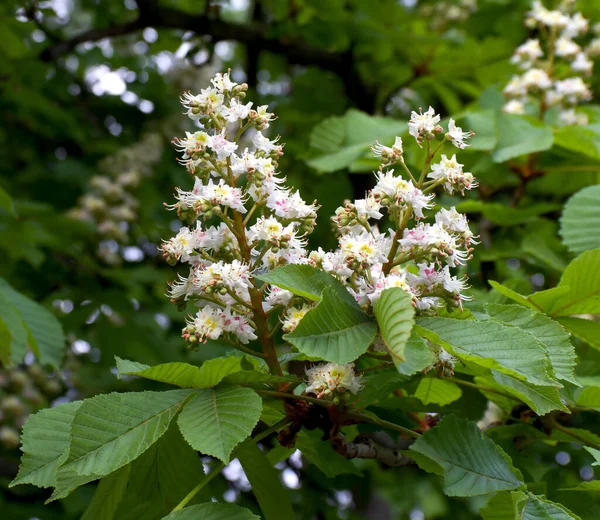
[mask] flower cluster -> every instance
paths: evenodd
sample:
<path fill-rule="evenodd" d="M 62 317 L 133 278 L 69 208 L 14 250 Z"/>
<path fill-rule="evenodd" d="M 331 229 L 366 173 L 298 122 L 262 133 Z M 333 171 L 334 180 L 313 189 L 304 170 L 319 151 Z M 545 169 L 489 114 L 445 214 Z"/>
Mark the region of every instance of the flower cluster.
<path fill-rule="evenodd" d="M 445 0 L 441 1 L 437 0 L 433 2 L 425 3 L 420 9 L 420 13 L 429 19 L 429 25 L 432 30 L 441 31 L 451 24 L 467 20 L 473 13 L 477 11 L 477 0 Z"/>
<path fill-rule="evenodd" d="M 455 155 L 436 158 L 442 147 L 464 149 L 472 132 L 464 132 L 451 118 L 445 131 L 434 108 L 410 114 L 409 133 L 426 153 L 425 165 L 419 178 L 414 176 L 405 161 L 402 137 L 397 137 L 391 147 L 376 143 L 372 150 L 381 161 L 376 186 L 361 198 L 338 208 L 332 220 L 338 232 L 338 248 L 332 251 L 307 250 L 307 235 L 315 228 L 317 205 L 303 200 L 297 191 L 285 185 L 285 177 L 278 173 L 279 162 L 284 146 L 264 133 L 276 117 L 263 106 L 254 110 L 251 103 L 244 104 L 246 85 L 234 83 L 228 74 L 220 74 L 199 95 L 185 94 L 181 99 L 186 113 L 199 129 L 173 142 L 181 155 L 180 161 L 194 179 L 191 191 L 176 189 L 175 203 L 167 206 L 184 222 L 176 235 L 160 246 L 169 264 L 186 264 L 186 273 L 170 285 L 169 298 L 181 308 L 193 303 L 196 312 L 189 316 L 182 335 L 193 349 L 208 340 L 225 340 L 242 351 L 256 353 L 248 344 L 258 339 L 265 360 L 274 351 L 273 336 L 279 328 L 286 334 L 293 332 L 316 304 L 283 288 L 261 283 L 256 276 L 286 264 L 308 264 L 336 277 L 366 312 L 373 313 L 373 306 L 385 288 L 399 287 L 409 294 L 419 314 L 434 314 L 440 309 L 462 307 L 467 282 L 453 271 L 468 261 L 475 240 L 465 216 L 452 209 L 440 209 L 432 215 L 436 187 L 455 195 L 478 186 L 472 174 L 464 170 Z M 356 393 L 361 385 L 351 365 L 327 365 L 310 369 L 308 392 L 319 396 L 346 391 Z M 389 219 L 391 226 L 378 228 L 383 219 Z"/>
<path fill-rule="evenodd" d="M 587 116 L 575 110 L 578 104 L 591 100 L 591 93 L 583 78 L 591 75 L 593 67 L 592 59 L 600 55 L 600 39 L 595 38 L 585 46 L 580 40 L 588 31 L 588 21 L 578 12 L 573 14 L 569 12 L 573 2 L 563 1 L 557 10 L 548 10 L 540 1 L 536 0 L 527 15 L 525 25 L 536 32 L 537 38 L 530 39 L 518 47 L 510 60 L 521 69 L 521 74 L 513 76 L 504 89 L 504 93 L 508 101 L 503 108 L 506 113 L 525 114 L 531 109 L 542 115 L 550 108 L 557 107 L 559 111 L 560 123 L 564 125 L 587 125 Z"/>
<path fill-rule="evenodd" d="M 127 244 L 130 240 L 130 225 L 137 220 L 139 203 L 134 194 L 143 177 L 149 173 L 153 164 L 159 161 L 162 150 L 162 140 L 159 134 L 146 134 L 141 141 L 130 147 L 122 149 L 118 153 L 103 160 L 99 165 L 99 169 L 104 171 L 105 175 L 94 176 L 90 179 L 88 192 L 79 200 L 78 207 L 71 211 L 72 217 L 93 223 L 103 240 L 99 246 L 98 254 L 105 262 L 113 264 L 121 262 L 121 258 L 110 244 Z"/>
<path fill-rule="evenodd" d="M 356 375 L 353 364 L 348 364 L 326 363 L 328 364 L 315 366 L 307 370 L 308 385 L 306 389 L 306 393 L 313 393 L 319 398 L 326 396 L 332 396 L 337 393 L 342 394 L 349 392 L 356 395 L 362 387 L 361 377 Z"/>

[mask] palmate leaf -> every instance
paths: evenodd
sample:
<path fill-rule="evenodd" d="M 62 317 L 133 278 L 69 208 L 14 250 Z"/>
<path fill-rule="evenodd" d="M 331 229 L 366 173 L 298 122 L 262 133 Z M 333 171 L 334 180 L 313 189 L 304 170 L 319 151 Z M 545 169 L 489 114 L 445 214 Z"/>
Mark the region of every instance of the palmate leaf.
<path fill-rule="evenodd" d="M 404 352 L 406 344 L 410 336 L 412 328 L 414 324 L 414 315 L 415 313 L 411 298 L 402 288 L 391 288 L 383 291 L 375 306 L 374 312 L 380 329 L 382 338 L 394 362 L 397 366 L 406 360 Z"/>
<path fill-rule="evenodd" d="M 93 475 L 97 478 L 108 474 L 137 458 L 165 433 L 171 421 L 191 395 L 191 390 L 172 390 L 164 392 L 113 393 L 94 397 L 84 401 L 75 413 L 71 426 L 69 453 L 58 473 L 68 474 L 73 473 L 80 476 Z"/>
<path fill-rule="evenodd" d="M 494 320 L 477 321 L 473 320 L 459 320 L 448 318 L 422 318 L 417 320 L 418 327 L 416 332 L 433 342 L 439 344 L 464 361 L 473 363 L 486 368 L 492 368 L 537 385 L 546 386 L 556 386 L 557 382 L 550 374 L 550 366 L 545 349 L 533 336 L 513 326 L 505 325 Z"/>
<path fill-rule="evenodd" d="M 58 467 L 66 458 L 68 453 L 70 425 L 78 409 L 82 404 L 82 400 L 69 403 L 61 404 L 51 408 L 44 409 L 30 416 L 23 428 L 22 439 L 22 447 L 23 455 L 19 472 L 9 487 L 27 483 L 42 487 L 50 487 L 56 485 L 56 477 L 55 473 Z"/>
<path fill-rule="evenodd" d="M 512 289 L 493 280 L 489 280 L 489 284 L 497 291 L 504 296 L 510 299 L 531 309 L 536 310 L 540 310 L 533 303 L 529 301 L 527 297 L 520 294 Z"/>
<path fill-rule="evenodd" d="M 578 192 L 569 199 L 565 205 L 562 216 L 560 220 L 561 224 L 560 231 L 564 243 L 571 252 L 580 253 L 589 249 L 600 248 L 600 185 L 595 185 L 586 187 Z"/>
<path fill-rule="evenodd" d="M 241 464 L 255 496 L 260 506 L 262 514 L 266 520 L 295 520 L 296 516 L 293 510 L 289 493 L 283 486 L 279 477 L 279 472 L 271 464 L 265 455 L 255 443 L 248 443 L 236 450 L 236 456 Z"/>
<path fill-rule="evenodd" d="M 356 306 L 356 302 L 352 296 L 340 281 L 326 272 L 309 265 L 295 265 L 290 264 L 278 268 L 265 274 L 255 277 L 260 280 L 291 292 L 306 299 L 314 301 L 320 301 L 323 291 L 327 287 L 334 288 L 339 296 L 350 304 Z"/>
<path fill-rule="evenodd" d="M 480 512 L 482 520 L 519 520 L 519 512 L 522 508 L 523 503 L 527 500 L 527 496 L 524 492 L 518 491 L 504 491 L 496 494 Z"/>
<path fill-rule="evenodd" d="M 444 478 L 444 492 L 450 496 L 469 496 L 480 495 L 497 491 L 519 489 L 524 487 L 522 477 L 512 465 L 507 455 L 491 440 L 482 433 L 474 422 L 449 415 L 442 420 L 437 426 L 427 431 L 411 445 L 408 454 L 415 452 L 422 456 L 417 458 L 417 463 L 428 472 L 435 467 L 426 463 L 422 458 L 425 457 L 442 469 Z"/>
<path fill-rule="evenodd" d="M 51 312 L 41 305 L 16 291 L 4 280 L 0 278 L 0 291 L 9 298 L 10 302 L 18 311 L 24 323 L 28 333 L 28 343 L 42 364 L 48 364 L 58 369 L 62 361 L 66 345 L 65 337 L 61 324 Z"/>
<path fill-rule="evenodd" d="M 233 504 L 213 503 L 213 502 L 191 506 L 175 512 L 173 512 L 163 518 L 163 520 L 260 520 L 260 518 L 249 511 L 249 510 Z"/>
<path fill-rule="evenodd" d="M 517 327 L 537 339 L 545 348 L 557 378 L 579 386 L 574 374 L 576 359 L 575 350 L 570 341 L 569 335 L 561 325 L 544 314 L 514 305 L 488 304 L 485 308 L 488 315 L 492 318 L 506 324 Z"/>
<path fill-rule="evenodd" d="M 22 361 L 27 351 L 28 337 L 28 332 L 20 314 L 12 302 L 8 295 L 0 291 L 0 362 L 4 365 L 18 364 Z"/>
<path fill-rule="evenodd" d="M 591 464 L 594 466 L 600 466 L 600 450 L 599 450 L 589 447 L 586 446 L 585 449 L 593 456 L 595 460 L 596 461 Z"/>
<path fill-rule="evenodd" d="M 354 360 L 364 353 L 375 338 L 378 328 L 371 318 L 356 306 L 348 303 L 342 298 L 334 288 L 328 287 L 323 290 L 321 302 L 306 314 L 293 332 L 283 337 L 306 355 L 338 363 L 347 363 Z"/>
<path fill-rule="evenodd" d="M 248 388 L 231 388 L 226 387 L 202 390 L 196 393 L 193 398 L 183 409 L 177 420 L 181 433 L 188 443 L 196 450 L 215 457 L 227 463 L 235 446 L 248 437 L 258 422 L 262 409 L 262 400 L 254 391 Z"/>
<path fill-rule="evenodd" d="M 545 313 L 554 318 L 579 314 L 588 314 L 600 313 L 600 248 L 584 252 L 569 264 L 565 270 L 557 287 L 530 295 L 529 300 Z"/>
<path fill-rule="evenodd" d="M 399 373 L 406 376 L 409 376 L 420 372 L 429 366 L 434 362 L 434 353 L 427 345 L 424 339 L 413 332 L 404 346 L 404 352 L 405 360 L 402 362 L 395 365 Z"/>
<path fill-rule="evenodd" d="M 497 113 L 497 121 L 498 141 L 492 155 L 494 162 L 501 163 L 520 156 L 550 149 L 552 146 L 554 137 L 552 128 L 532 118 L 501 112 Z"/>

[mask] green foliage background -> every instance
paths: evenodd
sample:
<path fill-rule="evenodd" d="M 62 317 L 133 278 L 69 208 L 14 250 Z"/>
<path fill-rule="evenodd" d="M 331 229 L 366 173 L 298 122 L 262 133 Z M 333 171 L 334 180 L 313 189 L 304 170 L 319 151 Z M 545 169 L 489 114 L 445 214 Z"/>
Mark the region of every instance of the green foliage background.
<path fill-rule="evenodd" d="M 461 158 L 480 181 L 480 189 L 459 203 L 456 209 L 468 214 L 482 240 L 468 269 L 476 304 L 493 304 L 470 309 L 494 319 L 513 300 L 549 315 L 570 331 L 577 356 L 576 381 L 566 382 L 560 396 L 531 396 L 529 388 L 515 388 L 516 394 L 541 415 L 548 397 L 588 409 L 567 418 L 565 423 L 592 443 L 599 443 L 600 377 L 600 324 L 576 318 L 580 314 L 599 314 L 600 230 L 600 108 L 592 103 L 585 108 L 591 123 L 583 128 L 556 128 L 550 123 L 502 113 L 502 88 L 515 70 L 508 58 L 528 34 L 522 20 L 530 2 L 518 0 L 480 0 L 477 11 L 465 20 L 440 24 L 438 18 L 424 15 L 421 8 L 437 2 L 277 0 L 220 3 L 188 0 L 85 0 L 42 2 L 3 1 L 0 6 L 0 253 L 0 358 L 5 365 L 3 398 L 10 394 L 10 373 L 22 362 L 28 344 L 45 370 L 58 369 L 65 380 L 65 401 L 118 391 L 164 391 L 162 383 L 115 376 L 115 356 L 150 366 L 183 360 L 196 365 L 227 352 L 227 346 L 211 343 L 190 354 L 179 336 L 184 318 L 164 297 L 166 282 L 175 276 L 156 249 L 172 232 L 173 216 L 162 208 L 174 189 L 189 180 L 169 142 L 185 129 L 178 98 L 182 91 L 202 89 L 215 71 L 232 69 L 234 78 L 249 82 L 249 99 L 271 106 L 279 117 L 272 129 L 287 143 L 281 169 L 308 202 L 317 199 L 322 206 L 311 245 L 327 249 L 335 245 L 328 218 L 345 199 L 359 197 L 374 183 L 370 172 L 378 167 L 368 148 L 376 139 L 386 144 L 406 132 L 407 110 L 430 106 L 477 133 Z M 290 493 L 298 518 L 497 519 L 517 503 L 534 518 L 563 518 L 540 500 L 519 492 L 496 494 L 485 510 L 487 497 L 454 498 L 443 493 L 444 479 L 411 466 L 395 469 L 360 460 L 354 464 L 336 455 L 311 432 L 302 432 L 297 445 L 304 453 L 302 465 L 280 446 L 263 456 L 250 449 L 239 456 L 264 471 L 293 472 L 299 479 L 298 489 L 272 489 L 270 493 Z M 489 437 L 511 456 L 521 481 L 507 467 L 501 451 L 489 445 L 489 462 L 501 466 L 505 479 L 528 483 L 528 490 L 564 504 L 583 520 L 598 519 L 600 494 L 592 479 L 594 454 L 557 430 L 545 437 L 534 417 L 521 423 L 513 409 L 515 422 L 490 430 Z M 140 205 L 123 241 L 108 243 L 120 261 L 107 262 L 97 251 L 104 238 L 94 224 L 72 218 L 71 211 L 88 191 L 91 177 L 111 171 L 105 159 L 122 153 L 131 148 L 127 166 L 144 170 L 143 181 L 133 193 Z M 161 518 L 164 512 L 142 507 L 158 496 L 172 509 L 203 469 L 175 428 L 165 423 L 165 438 L 126 471 L 149 475 L 159 465 L 172 486 L 165 490 L 150 476 L 127 481 L 135 496 L 105 518 Z M 405 426 L 412 412 L 452 413 L 478 421 L 492 395 L 456 385 L 437 387 L 439 380 L 425 378 L 403 385 L 404 401 L 372 396 L 378 415 Z M 7 487 L 16 474 L 19 454 L 12 446 L 0 447 L 0 513 L 4 519 L 80 519 L 93 497 L 96 484 L 81 487 L 62 501 L 43 506 L 50 493 L 34 487 Z M 259 515 L 258 501 L 240 479 L 219 477 L 197 502 L 228 496 Z M 149 166 L 140 157 L 149 151 L 134 147 L 151 133 L 162 143 L 163 153 Z M 452 332 L 424 318 L 416 324 L 454 346 Z M 494 375 L 469 374 L 492 391 L 510 377 L 494 371 Z M 200 451 L 227 460 L 231 446 L 224 445 L 213 453 L 202 437 L 188 442 Z M 578 5 L 589 20 L 600 23 L 600 1 L 585 0 Z M 517 172 L 534 153 L 540 173 L 524 180 Z M 34 403 L 24 398 L 26 414 L 50 403 L 56 396 Z M 406 149 L 407 161 L 419 165 L 421 151 L 415 145 Z M 412 445 L 423 456 L 439 448 L 432 437 L 428 446 Z M 125 476 L 116 472 L 100 486 L 117 486 Z M 595 99 L 600 99 L 598 72 L 590 79 Z M 384 374 L 373 376 L 373 384 L 389 391 Z M 224 396 L 252 407 L 252 396 Z M 175 404 L 188 390 L 171 390 Z M 502 322 L 517 322 L 525 317 L 502 315 Z M 444 206 L 458 204 L 458 198 L 443 196 Z M 262 477 L 247 475 L 256 490 Z M 141 370 L 119 366 L 122 375 Z M 482 325 L 477 340 L 486 347 Z M 182 413 L 178 423 L 195 419 Z M 206 404 L 194 396 L 194 407 Z"/>

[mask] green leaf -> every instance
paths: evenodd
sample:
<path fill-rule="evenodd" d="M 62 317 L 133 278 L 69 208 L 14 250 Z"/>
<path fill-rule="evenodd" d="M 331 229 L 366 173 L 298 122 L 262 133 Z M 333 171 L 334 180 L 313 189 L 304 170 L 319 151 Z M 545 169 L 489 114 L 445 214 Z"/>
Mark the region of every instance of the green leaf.
<path fill-rule="evenodd" d="M 462 397 L 462 391 L 459 386 L 450 381 L 430 376 L 421 379 L 413 396 L 420 400 L 425 405 L 432 403 L 438 404 L 443 406 L 451 403 Z"/>
<path fill-rule="evenodd" d="M 342 299 L 334 288 L 328 287 L 323 290 L 321 302 L 313 309 L 308 311 L 294 331 L 283 337 L 306 355 L 319 357 L 321 359 L 338 363 L 347 363 L 354 360 L 364 353 L 375 338 L 377 331 L 377 327 L 370 317 L 361 310 Z"/>
<path fill-rule="evenodd" d="M 325 154 L 318 156 L 307 161 L 310 166 L 320 172 L 329 173 L 349 167 L 354 161 L 370 150 L 370 146 L 377 140 L 384 142 L 394 139 L 395 135 L 400 135 L 406 131 L 407 127 L 405 122 L 377 116 L 372 116 L 351 108 L 343 117 L 336 116 L 325 120 L 314 128 L 310 140 L 312 147 L 326 152 Z"/>
<path fill-rule="evenodd" d="M 576 337 L 585 342 L 596 349 L 600 349 L 600 323 L 596 321 L 579 318 L 569 317 L 562 317 L 557 319 L 557 321 Z"/>
<path fill-rule="evenodd" d="M 554 138 L 552 128 L 542 124 L 532 118 L 527 118 L 523 116 L 498 112 L 497 118 L 498 141 L 492 156 L 494 162 L 501 163 L 520 156 L 550 149 L 552 146 Z"/>
<path fill-rule="evenodd" d="M 252 513 L 247 509 L 231 504 L 215 503 L 211 502 L 187 507 L 181 510 L 171 513 L 163 518 L 163 520 L 260 520 L 260 518 Z"/>
<path fill-rule="evenodd" d="M 562 403 L 558 389 L 556 387 L 544 386 L 537 386 L 514 378 L 508 375 L 492 370 L 493 379 L 503 390 L 507 391 L 531 407 L 531 409 L 539 415 L 544 415 L 555 410 L 560 410 L 567 413 L 570 413 L 568 408 Z M 494 396 L 490 395 L 487 397 L 494 401 Z"/>
<path fill-rule="evenodd" d="M 398 365 L 407 360 L 404 354 L 405 346 L 410 336 L 412 328 L 414 324 L 414 315 L 415 313 L 411 298 L 402 288 L 391 288 L 383 291 L 375 306 L 374 312 L 380 329 L 382 338 L 395 364 Z"/>
<path fill-rule="evenodd" d="M 236 450 L 236 456 L 241 464 L 252 487 L 252 491 L 258 502 L 265 520 L 295 520 L 296 516 L 293 510 L 289 493 L 283 486 L 281 482 L 279 472 L 272 466 L 267 458 L 255 443 L 248 443 Z"/>
<path fill-rule="evenodd" d="M 439 344 L 463 361 L 473 363 L 486 368 L 492 368 L 537 385 L 548 386 L 556 386 L 557 382 L 549 375 L 549 363 L 545 349 L 535 338 L 515 327 L 503 324 L 490 319 L 485 321 L 461 320 L 446 318 L 422 318 L 416 321 L 420 328 L 415 331 L 433 342 Z"/>
<path fill-rule="evenodd" d="M 248 437 L 258 422 L 262 409 L 262 402 L 259 396 L 252 390 L 248 388 L 225 387 L 199 391 L 183 409 L 177 421 L 182 434 L 188 443 L 196 450 L 208 455 L 215 456 L 227 464 L 235 446 Z"/>
<path fill-rule="evenodd" d="M 574 369 L 576 365 L 576 357 L 575 350 L 570 341 L 569 335 L 561 325 L 544 314 L 515 305 L 487 304 L 485 308 L 491 318 L 506 324 L 517 327 L 535 338 L 545 347 L 552 366 L 558 379 L 580 386 L 574 375 Z"/>
<path fill-rule="evenodd" d="M 557 287 L 552 289 L 535 293 L 529 296 L 529 300 L 552 317 L 570 316 L 575 314 L 600 313 L 600 248 L 584 252 L 569 264 L 565 270 Z"/>
<path fill-rule="evenodd" d="M 504 491 L 496 494 L 480 512 L 482 520 L 520 520 L 519 512 L 522 508 L 521 506 L 528 496 L 519 491 L 508 492 Z"/>
<path fill-rule="evenodd" d="M 504 296 L 518 303 L 535 310 L 538 310 L 536 306 L 531 303 L 526 297 L 511 289 L 493 280 L 489 280 L 488 283 L 497 291 Z"/>
<path fill-rule="evenodd" d="M 595 462 L 592 463 L 592 466 L 600 466 L 600 450 L 589 447 L 586 446 L 585 449 L 595 458 Z"/>
<path fill-rule="evenodd" d="M 564 243 L 571 252 L 580 253 L 589 249 L 600 248 L 600 185 L 595 185 L 586 187 L 575 194 L 569 199 L 565 205 L 561 219 L 560 233 Z"/>
<path fill-rule="evenodd" d="M 424 339 L 413 332 L 409 338 L 404 348 L 405 361 L 397 364 L 396 367 L 399 373 L 406 376 L 410 376 L 422 371 L 429 366 L 433 364 L 434 360 L 434 353 L 427 345 Z"/>
<path fill-rule="evenodd" d="M 0 292 L 4 293 L 10 300 L 12 304 L 19 312 L 28 330 L 28 339 L 31 347 L 38 356 L 40 363 L 47 364 L 57 368 L 61 365 L 66 345 L 66 342 L 62 326 L 53 314 L 44 307 L 16 291 L 4 280 L 0 278 Z"/>
<path fill-rule="evenodd" d="M 579 516 L 575 515 L 563 506 L 550 501 L 542 497 L 530 495 L 527 500 L 520 514 L 519 520 L 581 520 Z"/>
<path fill-rule="evenodd" d="M 323 291 L 326 287 L 330 287 L 334 288 L 339 296 L 349 303 L 356 306 L 356 302 L 352 296 L 340 281 L 326 272 L 309 265 L 301 264 L 290 264 L 278 268 L 263 275 L 255 277 L 262 281 L 276 286 L 289 291 L 299 296 L 316 302 L 320 301 Z"/>
<path fill-rule="evenodd" d="M 456 206 L 457 211 L 464 213 L 480 213 L 488 220 L 493 223 L 504 227 L 518 225 L 530 221 L 543 214 L 553 212 L 562 209 L 562 205 L 553 203 L 544 203 L 532 204 L 525 207 L 508 207 L 504 204 L 491 202 L 487 202 L 473 199 L 461 202 Z"/>
<path fill-rule="evenodd" d="M 116 393 L 101 395 L 85 400 L 76 412 L 71 427 L 69 455 L 58 473 L 72 471 L 81 476 L 91 475 L 102 476 L 110 473 L 134 460 L 159 439 L 166 431 L 171 421 L 190 397 L 191 392 L 186 390 L 173 390 L 162 392 Z"/>
<path fill-rule="evenodd" d="M 21 448 L 23 455 L 19 472 L 9 487 L 21 484 L 31 484 L 41 487 L 50 487 L 55 485 L 56 481 L 55 473 L 59 466 L 66 459 L 68 452 L 70 427 L 76 411 L 82 405 L 82 401 L 76 401 L 71 403 L 61 404 L 51 408 L 44 409 L 29 417 L 23 428 Z"/>
<path fill-rule="evenodd" d="M 474 422 L 451 415 L 446 417 L 435 427 L 427 431 L 411 445 L 409 453 L 414 451 L 436 462 L 444 470 L 444 491 L 449 496 L 474 496 L 499 491 L 516 489 L 524 487 L 521 476 L 517 476 L 508 456 L 492 441 L 483 434 Z"/>
<path fill-rule="evenodd" d="M 361 472 L 351 460 L 342 457 L 334 451 L 329 442 L 321 440 L 322 434 L 315 430 L 310 431 L 303 429 L 298 435 L 296 441 L 296 446 L 307 460 L 316 467 L 328 478 L 332 478 L 338 475 L 345 474 L 352 474 L 362 476 Z"/>
<path fill-rule="evenodd" d="M 0 186 L 0 209 L 5 211 L 11 215 L 16 216 L 15 212 L 13 202 L 9 194 Z"/>
<path fill-rule="evenodd" d="M 245 358 L 241 356 L 229 356 L 206 361 L 200 368 L 186 363 L 178 362 L 166 363 L 150 367 L 150 366 L 116 357 L 117 368 L 120 375 L 133 375 L 186 388 L 209 388 L 215 386 L 223 380 L 226 376 L 243 370 L 242 363 Z"/>
<path fill-rule="evenodd" d="M 574 487 L 570 488 L 565 488 L 559 489 L 559 491 L 570 492 L 583 492 L 596 493 L 600 493 L 600 480 L 592 480 L 594 481 L 583 482 Z"/>
<path fill-rule="evenodd" d="M 81 520 L 114 520 L 119 504 L 126 492 L 130 471 L 130 465 L 126 465 L 107 476 L 101 480 L 92 499 Z"/>
<path fill-rule="evenodd" d="M 555 145 L 576 154 L 580 154 L 596 160 L 600 159 L 600 136 L 591 129 L 578 126 L 567 126 L 559 128 L 555 131 Z"/>
<path fill-rule="evenodd" d="M 127 490 L 127 495 L 120 505 L 115 520 L 130 516 L 134 504 L 144 504 L 147 509 L 139 512 L 137 516 L 146 519 L 160 517 L 172 510 L 204 477 L 204 471 L 202 461 L 197 452 L 192 449 L 182 436 L 176 422 L 172 422 L 167 431 L 160 439 L 138 458 L 131 463 L 131 473 Z M 201 493 L 195 497 L 196 503 L 210 499 L 210 493 Z"/>
<path fill-rule="evenodd" d="M 465 127 L 473 131 L 475 134 L 469 141 L 470 146 L 469 150 L 484 150 L 488 151 L 495 148 L 498 140 L 496 129 L 496 111 L 491 109 L 478 112 L 470 113 L 465 116 Z"/>

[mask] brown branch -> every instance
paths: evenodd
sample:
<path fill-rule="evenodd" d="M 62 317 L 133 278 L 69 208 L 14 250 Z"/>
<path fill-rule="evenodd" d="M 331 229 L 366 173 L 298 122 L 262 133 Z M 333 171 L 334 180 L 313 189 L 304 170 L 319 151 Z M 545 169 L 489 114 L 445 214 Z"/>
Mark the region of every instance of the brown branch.
<path fill-rule="evenodd" d="M 249 45 L 257 52 L 265 51 L 285 56 L 288 62 L 295 65 L 314 66 L 335 73 L 342 79 L 348 96 L 357 107 L 370 112 L 374 106 L 374 94 L 360 79 L 355 67 L 353 52 L 338 53 L 311 46 L 302 40 L 273 36 L 272 27 L 263 23 L 236 24 L 222 21 L 203 14 L 194 15 L 166 7 L 156 5 L 152 2 L 139 0 L 139 16 L 134 20 L 123 24 L 88 30 L 70 39 L 52 45 L 45 49 L 40 56 L 43 61 L 53 61 L 62 55 L 71 51 L 79 44 L 135 33 L 147 27 L 190 31 L 200 35 L 209 35 L 213 43 L 230 40 Z"/>
<path fill-rule="evenodd" d="M 339 433 L 337 436 L 333 437 L 330 441 L 333 448 L 337 453 L 348 459 L 358 458 L 367 459 L 376 459 L 388 466 L 403 466 L 416 464 L 413 460 L 399 451 L 381 446 L 373 441 L 372 439 L 361 436 L 357 437 L 354 442 L 347 441 L 343 434 Z"/>

